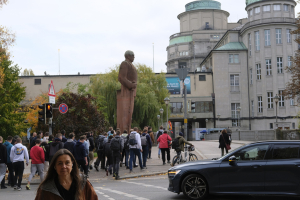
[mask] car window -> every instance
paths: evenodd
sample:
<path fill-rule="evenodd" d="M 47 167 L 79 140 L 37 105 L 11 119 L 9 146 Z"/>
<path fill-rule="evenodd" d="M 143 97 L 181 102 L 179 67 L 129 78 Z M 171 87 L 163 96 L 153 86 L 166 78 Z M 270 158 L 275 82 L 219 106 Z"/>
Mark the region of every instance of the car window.
<path fill-rule="evenodd" d="M 290 159 L 299 158 L 299 145 L 284 145 L 276 144 L 278 145 L 274 145 L 272 155 L 272 159 Z"/>
<path fill-rule="evenodd" d="M 236 157 L 236 160 L 244 161 L 259 160 L 263 160 L 268 149 L 269 145 L 256 145 L 258 146 L 254 146 L 246 148 L 245 148 L 235 153 L 234 152 L 234 156 Z"/>

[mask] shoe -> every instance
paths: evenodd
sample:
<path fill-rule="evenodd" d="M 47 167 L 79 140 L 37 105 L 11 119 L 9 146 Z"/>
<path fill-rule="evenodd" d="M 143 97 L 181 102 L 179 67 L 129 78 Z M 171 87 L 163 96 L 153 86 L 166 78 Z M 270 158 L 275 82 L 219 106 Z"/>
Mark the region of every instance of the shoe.
<path fill-rule="evenodd" d="M 143 168 L 139 168 L 142 170 L 145 170 L 144 166 Z"/>
<path fill-rule="evenodd" d="M 163 162 L 163 166 L 164 165 L 167 163 Z"/>
<path fill-rule="evenodd" d="M 123 163 L 121 161 L 120 166 L 121 168 Z"/>
<path fill-rule="evenodd" d="M 106 170 L 106 176 L 108 176 L 108 170 Z"/>
<path fill-rule="evenodd" d="M 110 175 L 112 175 L 112 171 L 109 171 Z"/>
<path fill-rule="evenodd" d="M 149 158 L 147 159 L 151 159 L 153 158 Z"/>
<path fill-rule="evenodd" d="M 94 166 L 94 168 L 97 169 L 95 170 L 99 172 L 99 170 L 98 166 Z"/>
<path fill-rule="evenodd" d="M 17 190 L 18 186 L 16 185 L 15 184 L 14 189 Z"/>
<path fill-rule="evenodd" d="M 128 167 L 126 167 L 126 169 L 131 169 Z"/>
<path fill-rule="evenodd" d="M 160 158 L 160 155 L 158 155 L 158 158 Z"/>
<path fill-rule="evenodd" d="M 90 166 L 90 170 L 94 169 L 93 168 L 91 164 Z"/>
<path fill-rule="evenodd" d="M 129 173 L 132 173 L 133 171 L 131 169 Z"/>
<path fill-rule="evenodd" d="M 167 161 L 168 164 L 170 164 L 170 161 Z"/>
<path fill-rule="evenodd" d="M 8 187 L 5 186 L 1 186 L 1 189 L 6 189 Z"/>
<path fill-rule="evenodd" d="M 31 189 L 29 184 L 27 184 L 26 187 L 27 190 L 30 190 Z"/>
<path fill-rule="evenodd" d="M 20 191 L 23 189 L 20 187 L 18 187 L 17 190 Z"/>
<path fill-rule="evenodd" d="M 113 177 L 116 177 L 116 173 L 113 173 Z"/>
<path fill-rule="evenodd" d="M 120 178 L 118 174 L 115 178 L 115 180 L 118 180 Z"/>
<path fill-rule="evenodd" d="M 134 165 L 134 168 L 138 167 L 138 165 Z"/>

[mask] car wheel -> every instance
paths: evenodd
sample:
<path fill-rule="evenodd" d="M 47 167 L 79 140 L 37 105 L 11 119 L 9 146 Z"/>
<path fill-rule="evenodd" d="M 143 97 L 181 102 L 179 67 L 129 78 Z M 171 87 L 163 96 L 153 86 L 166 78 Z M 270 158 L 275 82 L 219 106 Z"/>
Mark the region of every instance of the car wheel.
<path fill-rule="evenodd" d="M 194 154 L 190 154 L 189 159 L 189 161 L 197 161 L 198 159 L 196 155 Z"/>
<path fill-rule="evenodd" d="M 172 163 L 174 167 L 177 162 L 178 163 L 179 163 L 179 157 L 178 160 L 177 157 L 179 156 L 175 155 L 177 156 L 174 156 L 172 162 Z M 175 163 L 174 161 L 176 160 L 176 158 L 177 160 L 178 161 Z"/>
<path fill-rule="evenodd" d="M 190 199 L 194 200 L 198 200 L 203 199 L 207 196 L 208 192 L 208 186 L 203 177 L 199 175 L 195 174 L 191 174 L 184 178 L 183 182 L 182 183 L 182 190 L 185 196 L 186 196 Z"/>

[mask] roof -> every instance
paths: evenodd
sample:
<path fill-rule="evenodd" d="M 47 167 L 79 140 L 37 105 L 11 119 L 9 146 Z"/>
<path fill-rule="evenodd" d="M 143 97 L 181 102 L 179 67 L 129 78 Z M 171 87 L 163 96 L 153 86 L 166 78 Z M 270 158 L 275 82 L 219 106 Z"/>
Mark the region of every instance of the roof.
<path fill-rule="evenodd" d="M 257 2 L 262 0 L 246 0 L 246 5 L 247 5 Z"/>
<path fill-rule="evenodd" d="M 236 27 L 230 30 L 241 30 L 242 28 L 245 24 L 243 24 L 241 25 Z"/>
<path fill-rule="evenodd" d="M 211 0 L 199 0 L 197 1 L 191 2 L 187 4 L 186 4 L 185 8 L 186 6 L 186 11 L 196 10 L 203 9 L 214 9 L 221 10 L 221 3 L 217 1 Z"/>
<path fill-rule="evenodd" d="M 184 43 L 193 41 L 192 36 L 179 36 L 181 37 L 177 37 L 170 40 L 170 44 L 169 44 L 170 46 L 176 44 L 180 43 Z"/>
<path fill-rule="evenodd" d="M 215 50 L 247 50 L 247 47 L 241 42 L 230 42 L 232 43 L 227 43 L 227 44 L 222 46 Z"/>

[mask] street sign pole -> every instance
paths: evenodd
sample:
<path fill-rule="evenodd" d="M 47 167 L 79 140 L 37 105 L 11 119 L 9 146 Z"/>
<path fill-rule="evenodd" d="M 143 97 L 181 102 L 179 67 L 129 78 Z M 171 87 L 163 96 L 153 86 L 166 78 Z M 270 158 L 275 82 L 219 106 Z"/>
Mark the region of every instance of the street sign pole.
<path fill-rule="evenodd" d="M 52 135 L 52 118 L 49 118 L 49 136 Z"/>

